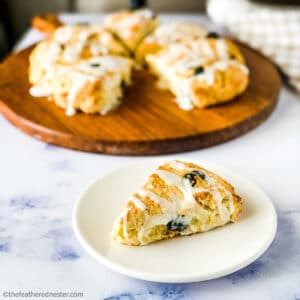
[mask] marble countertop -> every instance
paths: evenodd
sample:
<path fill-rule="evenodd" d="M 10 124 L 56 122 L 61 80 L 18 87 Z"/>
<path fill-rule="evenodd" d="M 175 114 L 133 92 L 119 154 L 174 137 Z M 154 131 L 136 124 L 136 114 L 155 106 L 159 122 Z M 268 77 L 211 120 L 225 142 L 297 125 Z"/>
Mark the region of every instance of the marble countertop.
<path fill-rule="evenodd" d="M 75 238 L 71 225 L 71 219 L 74 202 L 85 185 L 97 177 L 123 165 L 141 159 L 137 157 L 118 157 L 78 152 L 64 149 L 35 140 L 16 129 L 0 115 L 0 299 L 4 291 L 44 291 L 84 292 L 84 299 L 92 300 L 101 299 L 122 300 L 151 299 L 208 299 L 252 299 L 293 300 L 300 299 L 300 198 L 298 190 L 300 179 L 300 98 L 283 87 L 278 106 L 269 119 L 256 129 L 245 135 L 227 143 L 206 149 L 177 155 L 183 157 L 197 158 L 223 165 L 237 171 L 257 183 L 269 194 L 275 205 L 278 215 L 278 230 L 273 244 L 259 259 L 244 269 L 225 277 L 211 281 L 188 284 L 164 284 L 147 282 L 129 278 L 116 273 L 99 264 L 84 252 Z M 31 29 L 18 45 L 18 49 L 30 44 L 41 36 Z M 64 16 L 67 21 L 90 20 L 98 16 Z M 203 22 L 209 22 L 206 18 L 201 17 Z M 191 18 L 201 19 L 195 15 Z"/>

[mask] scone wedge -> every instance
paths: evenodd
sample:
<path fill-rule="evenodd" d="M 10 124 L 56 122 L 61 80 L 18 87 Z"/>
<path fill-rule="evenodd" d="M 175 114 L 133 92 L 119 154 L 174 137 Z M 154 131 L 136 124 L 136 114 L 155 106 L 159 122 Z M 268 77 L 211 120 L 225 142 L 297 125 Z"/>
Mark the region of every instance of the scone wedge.
<path fill-rule="evenodd" d="M 151 10 L 147 9 L 140 9 L 134 10 L 122 11 L 108 15 L 104 21 L 104 25 L 109 31 L 113 33 L 116 38 L 134 55 L 134 52 L 145 37 L 151 33 L 158 25 L 159 21 L 157 17 Z"/>
<path fill-rule="evenodd" d="M 148 35 L 138 47 L 135 54 L 137 61 L 141 63 L 145 63 L 145 57 L 149 54 L 154 54 L 161 50 L 165 47 L 172 44 L 176 43 L 180 43 L 192 40 L 203 38 L 207 35 L 207 29 L 199 23 L 187 22 L 176 22 L 172 23 L 166 23 L 159 26 L 149 35 Z"/>
<path fill-rule="evenodd" d="M 249 71 L 242 55 L 235 43 L 227 39 L 217 38 L 204 38 L 196 40 L 192 40 L 185 42 L 172 44 L 164 48 L 157 53 L 146 55 L 146 60 L 151 72 L 158 77 L 160 86 L 168 89 L 175 95 L 178 106 L 184 110 L 190 110 L 195 107 L 202 108 L 231 100 L 245 90 L 249 82 Z"/>
<path fill-rule="evenodd" d="M 46 81 L 53 80 L 53 72 L 57 65 L 74 65 L 83 60 L 101 56 L 109 55 L 122 56 L 127 57 L 128 53 L 124 47 L 114 39 L 111 33 L 100 26 L 94 25 L 66 25 L 58 28 L 53 34 L 51 38 L 41 42 L 34 48 L 29 57 L 29 80 L 32 85 L 40 86 L 44 86 L 44 94 L 47 94 L 48 86 Z"/>
<path fill-rule="evenodd" d="M 131 196 L 128 200 L 125 208 L 116 221 L 112 233 L 114 239 L 123 244 L 136 246 L 141 245 L 145 245 L 159 240 L 171 238 L 177 236 L 191 235 L 195 233 L 204 232 L 237 220 L 242 208 L 241 198 L 236 194 L 234 188 L 227 182 L 218 175 L 195 164 L 181 161 L 170 161 L 158 167 L 148 178 L 143 187 Z"/>
<path fill-rule="evenodd" d="M 83 60 L 73 65 L 53 64 L 50 68 L 46 68 L 46 71 L 41 78 L 30 90 L 31 94 L 47 96 L 49 100 L 53 100 L 59 107 L 63 108 L 68 116 L 74 115 L 77 111 L 81 111 L 85 113 L 98 113 L 104 115 L 113 110 L 121 103 L 123 92 L 123 88 L 131 83 L 132 60 L 119 56 L 112 56 L 106 55 Z"/>

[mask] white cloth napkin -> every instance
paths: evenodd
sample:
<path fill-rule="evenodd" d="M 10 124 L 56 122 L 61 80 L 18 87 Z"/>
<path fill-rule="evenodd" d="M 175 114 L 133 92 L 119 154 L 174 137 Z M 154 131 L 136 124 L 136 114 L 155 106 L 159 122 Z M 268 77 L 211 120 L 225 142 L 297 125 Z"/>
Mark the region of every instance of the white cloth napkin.
<path fill-rule="evenodd" d="M 300 11 L 299 7 L 271 5 L 264 5 L 253 3 L 247 0 L 209 0 L 207 6 L 208 14 L 215 22 L 226 27 L 234 35 L 240 40 L 259 50 L 274 61 L 278 65 L 288 78 L 291 85 L 300 93 Z"/>

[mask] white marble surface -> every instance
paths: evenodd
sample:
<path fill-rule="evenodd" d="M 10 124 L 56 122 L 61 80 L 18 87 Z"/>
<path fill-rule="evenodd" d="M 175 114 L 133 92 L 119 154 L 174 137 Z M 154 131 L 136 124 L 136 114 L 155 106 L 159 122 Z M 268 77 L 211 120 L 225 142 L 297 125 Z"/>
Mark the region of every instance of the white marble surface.
<path fill-rule="evenodd" d="M 243 136 L 227 143 L 204 150 L 186 153 L 178 156 L 204 159 L 234 169 L 259 184 L 270 196 L 274 202 L 279 217 L 278 231 L 272 245 L 263 256 L 247 267 L 233 274 L 219 279 L 206 282 L 189 284 L 162 284 L 140 281 L 114 273 L 96 262 L 85 253 L 75 239 L 71 225 L 71 215 L 74 202 L 83 187 L 96 177 L 130 162 L 148 158 L 118 157 L 77 152 L 60 148 L 37 141 L 22 133 L 0 116 L 0 284 L 0 300 L 4 290 L 23 291 L 72 291 L 84 293 L 84 299 L 91 300 L 101 299 L 122 300 L 151 299 L 225 299 L 249 299 L 295 300 L 300 298 L 300 198 L 298 190 L 300 179 L 300 98 L 284 88 L 281 93 L 279 104 L 272 116 L 258 128 Z M 29 44 L 38 37 L 36 32 L 31 31 L 18 47 Z M 86 16 L 81 16 L 81 20 L 86 20 Z M 73 21 L 78 19 L 72 16 Z"/>

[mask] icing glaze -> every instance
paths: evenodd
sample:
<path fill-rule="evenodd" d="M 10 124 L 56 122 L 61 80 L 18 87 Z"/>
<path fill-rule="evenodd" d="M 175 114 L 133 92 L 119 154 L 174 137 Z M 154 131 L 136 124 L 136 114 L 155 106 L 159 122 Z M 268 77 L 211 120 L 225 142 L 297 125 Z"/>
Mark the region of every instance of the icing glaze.
<path fill-rule="evenodd" d="M 208 31 L 204 27 L 199 24 L 195 23 L 181 22 L 176 23 L 170 23 L 159 26 L 155 31 L 153 35 L 150 35 L 147 39 L 146 37 L 146 42 L 152 42 L 154 41 L 160 44 L 165 45 L 176 42 L 186 39 L 204 37 Z"/>
<path fill-rule="evenodd" d="M 128 200 L 131 202 L 138 208 L 143 211 L 146 211 L 147 209 L 147 208 L 143 202 L 139 199 L 133 196 Z"/>
<path fill-rule="evenodd" d="M 227 60 L 228 58 L 228 49 L 227 45 L 226 40 L 222 39 L 217 39 L 216 41 L 216 45 L 217 53 L 219 57 L 219 59 L 223 60 Z"/>
<path fill-rule="evenodd" d="M 34 97 L 46 97 L 50 95 L 51 93 L 50 91 L 40 86 L 32 86 L 29 90 L 30 95 Z"/>

